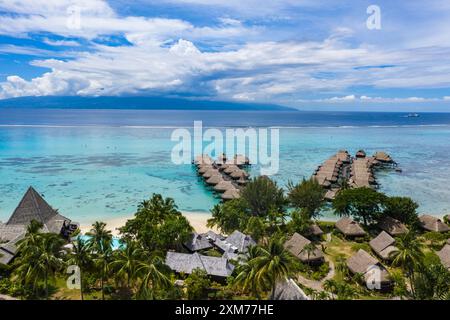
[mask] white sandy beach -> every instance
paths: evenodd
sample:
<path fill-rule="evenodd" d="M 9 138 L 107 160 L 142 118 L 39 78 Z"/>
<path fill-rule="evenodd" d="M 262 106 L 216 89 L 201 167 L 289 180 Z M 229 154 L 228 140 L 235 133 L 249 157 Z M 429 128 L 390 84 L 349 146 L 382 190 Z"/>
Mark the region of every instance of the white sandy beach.
<path fill-rule="evenodd" d="M 197 233 L 201 233 L 206 232 L 209 230 L 213 230 L 218 231 L 213 228 L 206 228 L 207 220 L 212 217 L 209 213 L 195 212 L 182 212 L 184 216 L 188 219 L 190 223 Z M 102 220 L 107 224 L 107 228 L 113 232 L 111 233 L 115 236 L 119 235 L 118 227 L 119 228 L 125 225 L 126 221 L 133 218 L 131 214 L 130 216 L 126 217 L 115 218 L 106 220 Z M 81 224 L 80 227 L 81 232 L 84 233 L 88 232 L 91 228 L 91 224 Z"/>

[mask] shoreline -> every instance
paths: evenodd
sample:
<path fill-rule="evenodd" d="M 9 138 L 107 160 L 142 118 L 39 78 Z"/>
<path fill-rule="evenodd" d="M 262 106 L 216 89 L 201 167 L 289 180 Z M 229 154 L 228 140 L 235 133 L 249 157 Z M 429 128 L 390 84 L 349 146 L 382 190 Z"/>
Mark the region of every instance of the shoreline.
<path fill-rule="evenodd" d="M 210 230 L 219 231 L 215 228 L 210 228 L 206 227 L 207 220 L 211 218 L 211 213 L 195 212 L 190 212 L 182 211 L 182 213 L 188 220 L 191 225 L 197 233 L 204 233 Z M 113 236 L 118 237 L 119 233 L 118 228 L 124 226 L 127 220 L 131 219 L 135 216 L 131 215 L 118 218 L 105 219 L 101 220 L 107 224 L 107 229 L 112 231 Z M 85 234 L 87 232 L 91 229 L 91 224 L 81 223 L 80 228 L 81 233 Z"/>

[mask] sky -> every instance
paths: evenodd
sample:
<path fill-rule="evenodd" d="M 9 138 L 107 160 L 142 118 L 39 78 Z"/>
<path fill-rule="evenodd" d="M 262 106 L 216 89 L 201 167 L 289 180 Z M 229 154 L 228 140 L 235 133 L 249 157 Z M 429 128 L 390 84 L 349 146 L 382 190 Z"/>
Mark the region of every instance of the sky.
<path fill-rule="evenodd" d="M 0 0 L 0 99 L 28 96 L 160 96 L 207 100 L 275 103 L 307 110 L 408 111 L 450 111 L 450 0 L 373 1 L 329 0 L 137 0 Z"/>

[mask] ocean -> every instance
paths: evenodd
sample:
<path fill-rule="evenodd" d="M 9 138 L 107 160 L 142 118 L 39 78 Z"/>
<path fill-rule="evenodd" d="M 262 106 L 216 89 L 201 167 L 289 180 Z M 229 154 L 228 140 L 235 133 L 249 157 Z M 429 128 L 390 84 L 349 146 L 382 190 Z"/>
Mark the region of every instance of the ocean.
<path fill-rule="evenodd" d="M 280 170 L 273 178 L 283 187 L 290 180 L 295 182 L 310 176 L 318 165 L 341 148 L 353 153 L 363 148 L 369 155 L 380 150 L 388 152 L 398 162 L 402 172 L 381 171 L 377 174 L 380 190 L 389 195 L 410 196 L 420 204 L 419 212 L 440 215 L 450 212 L 450 113 L 424 113 L 417 117 L 406 117 L 406 113 L 391 113 L 232 111 L 95 110 L 57 109 L 2 109 L 0 113 L 0 221 L 6 221 L 17 205 L 27 187 L 31 185 L 44 195 L 46 200 L 63 214 L 83 224 L 128 216 L 135 212 L 137 204 L 155 193 L 174 198 L 180 210 L 207 213 L 218 201 L 197 177 L 192 165 L 176 165 L 171 162 L 171 152 L 175 143 L 170 138 L 174 129 L 182 127 L 191 128 L 194 121 L 203 121 L 203 127 L 217 127 L 222 130 L 229 127 L 261 127 L 280 128 Z M 259 174 L 259 166 L 254 166 L 249 170 L 253 176 Z"/>

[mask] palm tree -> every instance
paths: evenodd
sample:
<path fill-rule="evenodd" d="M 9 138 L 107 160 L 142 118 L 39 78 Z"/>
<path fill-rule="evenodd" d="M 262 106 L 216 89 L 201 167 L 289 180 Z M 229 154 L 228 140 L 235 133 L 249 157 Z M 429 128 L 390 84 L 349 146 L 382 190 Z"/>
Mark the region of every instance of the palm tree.
<path fill-rule="evenodd" d="M 256 279 L 256 274 L 257 272 L 252 262 L 258 255 L 258 250 L 259 250 L 257 246 L 250 246 L 244 258 L 240 258 L 242 263 L 238 265 L 237 271 L 237 275 L 235 279 L 235 285 L 240 286 L 244 292 L 245 291 L 250 290 L 255 297 L 260 300 L 259 290 Z"/>
<path fill-rule="evenodd" d="M 255 280 L 258 286 L 268 285 L 271 289 L 270 299 L 274 298 L 277 282 L 284 279 L 289 276 L 297 264 L 294 258 L 283 246 L 283 239 L 271 239 L 267 246 L 258 247 L 258 255 L 249 263 L 253 264 L 256 272 L 255 276 Z"/>
<path fill-rule="evenodd" d="M 80 290 L 81 300 L 84 300 L 83 282 L 83 278 L 84 272 L 92 262 L 92 257 L 89 245 L 87 241 L 80 237 L 78 237 L 76 241 L 73 242 L 73 247 L 69 255 L 68 263 L 73 264 L 79 267 L 80 273 Z"/>
<path fill-rule="evenodd" d="M 138 267 L 142 261 L 144 255 L 144 251 L 137 242 L 133 241 L 128 241 L 123 248 L 117 251 L 111 264 L 112 269 L 116 271 L 115 275 L 119 278 L 126 278 L 128 290 L 131 286 L 131 281 L 135 279 Z"/>
<path fill-rule="evenodd" d="M 315 244 L 311 242 L 308 244 L 306 244 L 302 250 L 303 253 L 304 251 L 307 255 L 307 259 L 309 265 L 310 263 L 310 257 L 312 253 L 313 255 L 316 249 L 317 249 Z"/>
<path fill-rule="evenodd" d="M 338 271 L 343 277 L 347 277 L 349 272 L 348 271 L 348 266 L 347 268 L 346 260 L 345 256 L 341 255 L 340 255 L 336 258 L 336 262 L 335 267 L 337 272 Z"/>
<path fill-rule="evenodd" d="M 107 275 L 109 271 L 109 264 L 111 260 L 112 250 L 112 236 L 111 231 L 106 229 L 106 224 L 103 222 L 95 222 L 92 226 L 92 230 L 86 234 L 91 238 L 88 241 L 89 247 L 93 249 L 96 256 L 94 260 L 98 267 L 100 271 L 101 288 L 102 296 L 103 301 L 104 299 L 104 283 Z"/>
<path fill-rule="evenodd" d="M 156 256 L 151 256 L 140 262 L 136 272 L 142 277 L 141 285 L 139 289 L 139 297 L 147 298 L 151 294 L 153 289 L 158 288 L 168 288 L 171 286 L 171 282 L 165 272 L 167 267 L 165 266 L 163 261 L 160 257 Z"/>
<path fill-rule="evenodd" d="M 403 272 L 405 273 L 409 280 L 411 288 L 411 293 L 415 296 L 414 284 L 415 276 L 415 272 L 423 263 L 424 255 L 421 249 L 422 245 L 416 238 L 415 234 L 411 231 L 406 234 L 398 239 L 396 245 L 397 249 L 391 253 L 392 263 L 394 266 L 398 266 L 402 268 Z"/>

